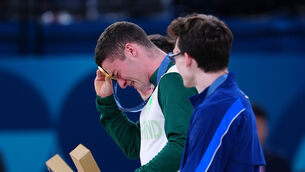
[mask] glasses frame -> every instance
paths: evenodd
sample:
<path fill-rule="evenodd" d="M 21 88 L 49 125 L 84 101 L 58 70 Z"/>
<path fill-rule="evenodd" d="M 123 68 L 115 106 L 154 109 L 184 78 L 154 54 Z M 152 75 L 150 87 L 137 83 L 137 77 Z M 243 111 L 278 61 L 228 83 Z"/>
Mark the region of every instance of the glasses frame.
<path fill-rule="evenodd" d="M 177 52 L 179 53 L 173 53 L 169 55 L 170 60 L 173 62 L 175 62 L 175 57 L 184 53 L 180 52 Z"/>

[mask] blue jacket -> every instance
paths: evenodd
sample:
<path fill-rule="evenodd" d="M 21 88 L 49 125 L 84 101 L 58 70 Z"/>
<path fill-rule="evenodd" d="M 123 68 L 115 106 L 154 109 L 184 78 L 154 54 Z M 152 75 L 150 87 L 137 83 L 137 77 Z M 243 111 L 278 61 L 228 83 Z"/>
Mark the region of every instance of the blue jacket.
<path fill-rule="evenodd" d="M 260 165 L 265 165 L 265 162 L 261 147 L 258 138 L 255 117 L 248 98 L 240 89 L 234 81 L 234 74 L 229 73 L 226 77 L 222 76 L 212 83 L 212 85 L 199 94 L 191 97 L 190 99 L 194 107 L 194 111 L 189 126 L 187 139 L 180 169 L 182 172 L 195 171 L 199 171 L 220 172 L 225 171 L 240 172 L 238 171 L 247 172 L 258 171 Z"/>

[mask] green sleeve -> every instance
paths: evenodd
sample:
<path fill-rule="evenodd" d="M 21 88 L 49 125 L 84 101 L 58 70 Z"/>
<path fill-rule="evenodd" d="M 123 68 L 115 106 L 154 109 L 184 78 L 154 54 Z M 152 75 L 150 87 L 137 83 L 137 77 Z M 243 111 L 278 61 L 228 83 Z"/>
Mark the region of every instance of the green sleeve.
<path fill-rule="evenodd" d="M 175 172 L 179 169 L 186 139 L 189 121 L 193 111 L 193 108 L 188 98 L 198 93 L 195 88 L 184 88 L 181 76 L 177 73 L 169 73 L 162 77 L 159 84 L 158 97 L 159 103 L 163 112 L 165 119 L 165 131 L 168 141 L 164 148 L 147 164 L 136 170 L 137 172 L 142 171 L 158 171 L 162 172 L 164 171 L 168 172 L 175 171 Z"/>
<path fill-rule="evenodd" d="M 113 96 L 102 98 L 97 96 L 96 105 L 98 111 L 101 115 L 100 117 L 100 121 L 106 131 L 121 149 L 128 158 L 138 158 L 140 153 L 140 127 L 139 122 L 135 123 L 128 119 L 124 113 L 118 109 Z"/>

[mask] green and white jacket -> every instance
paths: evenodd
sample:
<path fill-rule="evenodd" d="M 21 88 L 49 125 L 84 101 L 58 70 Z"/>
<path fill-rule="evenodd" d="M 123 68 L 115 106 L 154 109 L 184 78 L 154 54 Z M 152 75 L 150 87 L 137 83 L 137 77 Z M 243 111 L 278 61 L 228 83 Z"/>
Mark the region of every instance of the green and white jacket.
<path fill-rule="evenodd" d="M 170 64 L 167 72 L 161 78 L 158 85 L 156 86 L 158 69 L 156 70 L 150 79 L 150 82 L 155 85 L 155 90 L 140 115 L 140 121 L 135 123 L 128 119 L 126 115 L 117 108 L 113 96 L 103 98 L 97 97 L 97 111 L 101 114 L 100 121 L 107 132 L 114 140 L 128 158 L 140 158 L 142 166 L 135 171 L 149 171 L 160 172 L 164 171 L 168 172 L 175 171 L 179 169 L 185 143 L 189 120 L 193 111 L 193 107 L 189 101 L 189 97 L 197 93 L 196 88 L 184 88 L 181 76 L 177 73 L 176 66 Z"/>

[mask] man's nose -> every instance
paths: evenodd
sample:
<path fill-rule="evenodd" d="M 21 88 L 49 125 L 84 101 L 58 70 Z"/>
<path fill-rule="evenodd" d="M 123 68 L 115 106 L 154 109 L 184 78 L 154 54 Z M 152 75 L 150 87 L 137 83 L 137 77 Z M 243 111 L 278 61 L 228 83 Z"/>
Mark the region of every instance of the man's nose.
<path fill-rule="evenodd" d="M 117 81 L 120 87 L 124 89 L 125 88 L 127 87 L 127 81 L 123 79 L 117 79 Z"/>

